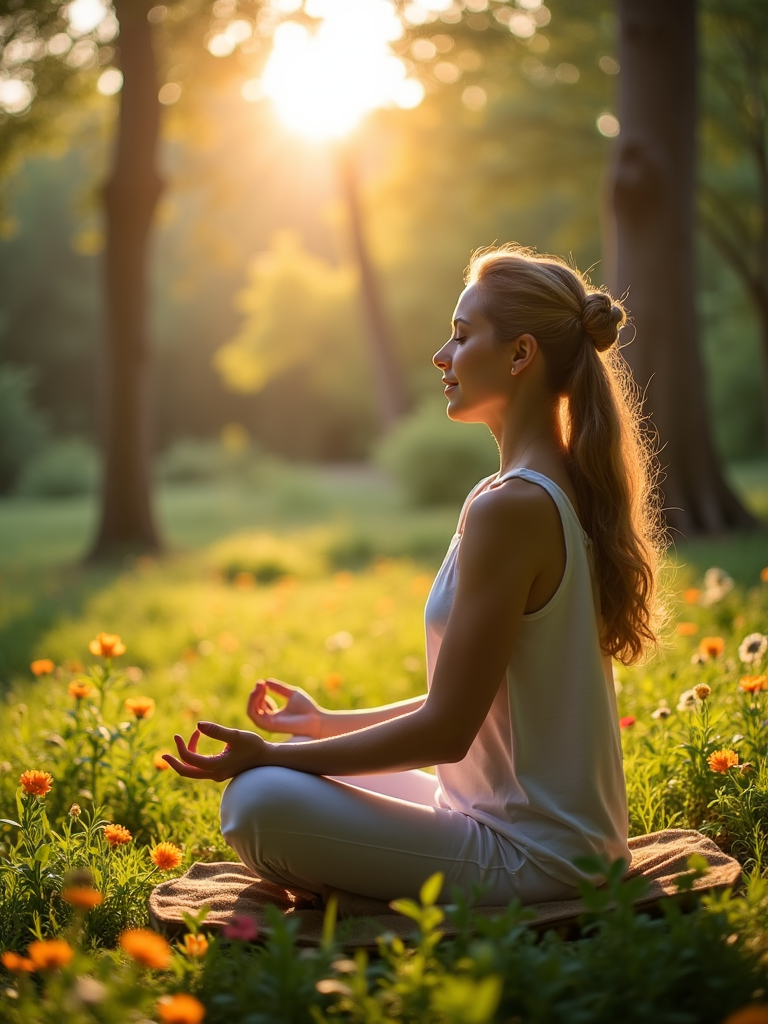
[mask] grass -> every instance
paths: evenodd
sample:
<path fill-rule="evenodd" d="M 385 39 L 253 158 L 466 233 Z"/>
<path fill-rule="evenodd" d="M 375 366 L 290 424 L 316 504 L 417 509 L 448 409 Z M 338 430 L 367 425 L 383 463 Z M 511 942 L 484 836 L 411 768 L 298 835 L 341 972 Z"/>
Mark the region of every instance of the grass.
<path fill-rule="evenodd" d="M 0 946 L 23 952 L 31 936 L 63 936 L 75 952 L 71 966 L 30 978 L 10 971 L 0 995 L 0 1019 L 29 1022 L 123 1021 L 130 1005 L 142 1020 L 161 1012 L 156 1000 L 173 992 L 194 993 L 212 1021 L 411 1020 L 421 1022 L 670 1020 L 720 1023 L 728 1013 L 768 992 L 765 931 L 768 920 L 768 691 L 744 692 L 740 675 L 765 671 L 765 662 L 745 666 L 738 652 L 743 637 L 768 626 L 768 586 L 758 579 L 768 555 L 764 537 L 738 537 L 681 548 L 673 617 L 684 626 L 655 661 L 616 673 L 620 715 L 634 719 L 623 731 L 632 835 L 672 826 L 700 828 L 741 861 L 750 884 L 743 895 L 711 901 L 699 914 L 653 922 L 631 913 L 631 896 L 617 883 L 611 891 L 624 915 L 598 915 L 592 943 L 533 942 L 513 909 L 501 923 L 483 925 L 464 911 L 465 931 L 455 940 L 440 943 L 435 915 L 423 917 L 423 941 L 415 947 L 384 946 L 379 964 L 343 958 L 332 942 L 313 959 L 299 956 L 284 923 L 261 951 L 227 948 L 214 939 L 200 962 L 174 950 L 168 970 L 150 970 L 97 950 L 146 920 L 146 892 L 160 877 L 147 852 L 164 840 L 179 846 L 184 863 L 232 857 L 218 832 L 218 785 L 191 784 L 155 767 L 153 756 L 201 715 L 246 728 L 245 699 L 254 679 L 268 672 L 306 688 L 328 707 L 373 705 L 423 692 L 425 681 L 422 617 L 424 598 L 458 510 L 409 511 L 383 477 L 371 472 L 279 471 L 268 483 L 171 486 L 160 491 L 159 505 L 172 552 L 162 560 L 139 558 L 106 568 L 74 564 L 93 526 L 93 509 L 82 499 L 43 503 L 7 501 L 0 504 L 0 532 L 8 540 L 2 553 L 0 607 L 0 729 L 5 740 L 0 767 L 0 814 L 11 821 L 26 813 L 22 846 L 16 825 L 0 824 Z M 80 917 L 62 902 L 61 889 L 73 868 L 87 869 L 104 894 L 104 905 Z M 87 643 L 101 630 L 120 632 L 128 647 L 119 672 L 105 678 Z M 713 563 L 733 574 L 737 585 L 710 605 L 684 591 Z M 55 784 L 44 800 L 16 797 L 19 774 L 29 767 L 51 772 Z M 125 824 L 134 837 L 126 847 L 108 848 L 102 822 Z M 751 767 L 712 771 L 708 758 L 725 747 Z M 90 1005 L 76 995 L 84 975 L 103 985 L 102 1001 Z M 68 683 L 90 671 L 93 693 L 80 703 L 68 695 Z M 123 702 L 143 695 L 156 702 L 152 718 L 136 719 Z M 56 671 L 35 680 L 28 669 L 33 658 L 52 658 Z M 759 507 L 762 476 L 750 469 L 751 500 Z M 704 700 L 680 695 L 703 683 L 711 689 Z M 710 654 L 701 660 L 702 639 L 721 637 Z M 353 640 L 341 649 L 331 639 L 342 630 Z M 67 815 L 73 800 L 84 808 L 81 819 Z"/>

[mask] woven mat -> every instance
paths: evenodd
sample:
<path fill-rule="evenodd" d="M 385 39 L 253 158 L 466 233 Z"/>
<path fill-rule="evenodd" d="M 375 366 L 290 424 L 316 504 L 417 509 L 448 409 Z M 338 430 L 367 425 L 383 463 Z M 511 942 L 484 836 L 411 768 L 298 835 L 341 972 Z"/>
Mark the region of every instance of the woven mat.
<path fill-rule="evenodd" d="M 184 875 L 161 883 L 152 892 L 149 899 L 150 921 L 155 929 L 171 934 L 185 930 L 182 912 L 197 913 L 204 904 L 211 907 L 204 926 L 215 930 L 222 927 L 235 915 L 246 915 L 254 918 L 262 935 L 267 930 L 264 907 L 271 904 L 299 921 L 298 940 L 300 945 L 318 945 L 322 932 L 323 911 L 315 908 L 310 901 L 311 894 L 292 892 L 261 879 L 239 862 L 195 863 Z M 675 880 L 688 872 L 685 861 L 693 853 L 703 856 L 710 866 L 709 873 L 693 882 L 692 892 L 699 894 L 736 885 L 740 879 L 741 867 L 738 861 L 722 852 L 713 841 L 694 830 L 670 829 L 629 839 L 633 862 L 625 876 L 626 880 L 642 875 L 649 883 L 646 893 L 637 900 L 637 906 L 646 909 L 677 892 Z M 372 917 L 340 921 L 337 936 L 347 947 L 374 946 L 376 937 L 386 932 L 405 938 L 413 934 L 414 923 L 401 915 L 383 914 Z M 530 905 L 536 916 L 529 925 L 540 930 L 571 926 L 586 909 L 580 898 Z M 507 909 L 486 907 L 474 911 L 481 916 L 497 916 Z M 440 928 L 446 934 L 451 934 L 452 926 L 448 920 Z"/>

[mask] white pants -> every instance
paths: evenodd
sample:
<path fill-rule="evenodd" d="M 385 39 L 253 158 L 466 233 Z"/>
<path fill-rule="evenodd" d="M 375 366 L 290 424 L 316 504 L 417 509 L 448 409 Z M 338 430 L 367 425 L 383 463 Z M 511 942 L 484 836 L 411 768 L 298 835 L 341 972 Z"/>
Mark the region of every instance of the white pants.
<path fill-rule="evenodd" d="M 267 766 L 249 770 L 232 779 L 223 794 L 221 804 L 221 828 L 226 841 L 253 872 L 269 881 L 320 893 L 324 885 L 387 901 L 400 897 L 416 898 L 425 879 L 439 871 L 446 876 L 441 901 L 448 901 L 454 884 L 470 895 L 473 884 L 485 887 L 479 905 L 504 906 L 515 897 L 525 904 L 575 897 L 576 889 L 549 876 L 529 860 L 508 840 L 468 815 L 436 805 L 437 778 L 423 771 L 339 778 L 312 775 L 284 768 Z"/>

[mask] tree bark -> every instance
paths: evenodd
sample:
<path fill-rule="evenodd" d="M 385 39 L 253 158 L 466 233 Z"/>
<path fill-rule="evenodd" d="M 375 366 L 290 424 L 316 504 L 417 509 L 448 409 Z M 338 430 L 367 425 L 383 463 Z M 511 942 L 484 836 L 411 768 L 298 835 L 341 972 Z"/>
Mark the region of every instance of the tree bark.
<path fill-rule="evenodd" d="M 628 293 L 627 304 L 637 335 L 624 352 L 645 398 L 644 408 L 658 433 L 665 513 L 669 528 L 686 536 L 720 533 L 737 527 L 750 528 L 757 525 L 726 484 L 715 452 L 708 417 L 703 360 L 699 349 L 695 301 L 695 253 L 696 67 L 696 0 L 618 0 L 620 82 L 618 111 L 621 130 L 608 190 L 614 219 L 616 261 L 614 287 L 618 294 Z"/>
<path fill-rule="evenodd" d="M 106 226 L 105 276 L 106 294 L 106 329 L 102 397 L 102 420 L 104 465 L 100 527 L 89 559 L 95 560 L 127 552 L 156 550 L 160 544 L 152 510 L 149 429 L 149 354 L 147 294 L 147 265 L 149 237 L 154 211 L 163 186 L 156 165 L 159 124 L 156 65 L 146 3 L 135 0 L 115 0 L 114 6 L 120 25 L 119 47 L 124 82 L 121 92 L 113 170 L 103 192 Z"/>
<path fill-rule="evenodd" d="M 355 159 L 349 142 L 338 143 L 336 151 L 339 181 L 349 217 L 352 245 L 360 276 L 362 295 L 380 424 L 383 433 L 389 430 L 407 409 L 407 401 L 402 376 L 398 371 L 397 360 L 390 327 L 384 308 L 376 276 L 367 247 L 360 204 Z"/>

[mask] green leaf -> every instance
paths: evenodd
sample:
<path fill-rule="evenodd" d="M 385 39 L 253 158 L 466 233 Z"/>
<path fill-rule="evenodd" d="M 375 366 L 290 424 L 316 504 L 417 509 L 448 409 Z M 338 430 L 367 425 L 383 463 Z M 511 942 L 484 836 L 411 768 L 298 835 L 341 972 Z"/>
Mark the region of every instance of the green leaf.
<path fill-rule="evenodd" d="M 418 923 L 421 923 L 422 915 L 422 908 L 412 900 L 408 899 L 398 899 L 393 901 L 389 904 L 391 908 L 397 912 L 414 920 Z"/>
<path fill-rule="evenodd" d="M 0 823 L 7 824 L 21 829 L 21 824 L 11 819 L 0 818 Z"/>
<path fill-rule="evenodd" d="M 439 872 L 433 875 L 425 881 L 420 890 L 420 899 L 423 906 L 428 907 L 433 906 L 436 902 L 442 888 L 444 880 L 444 875 Z"/>
<path fill-rule="evenodd" d="M 503 987 L 501 977 L 494 975 L 485 978 L 476 985 L 473 995 L 473 1004 L 466 1018 L 467 1024 L 483 1024 L 492 1018 L 500 1001 Z"/>
<path fill-rule="evenodd" d="M 38 862 L 43 866 L 47 864 L 49 860 L 51 852 L 51 846 L 46 844 L 40 847 L 39 847 L 35 854 L 34 860 Z"/>
<path fill-rule="evenodd" d="M 322 947 L 327 950 L 331 948 L 333 944 L 335 932 L 337 915 L 338 901 L 336 896 L 332 896 L 329 900 L 326 909 L 323 921 L 322 936 Z"/>

